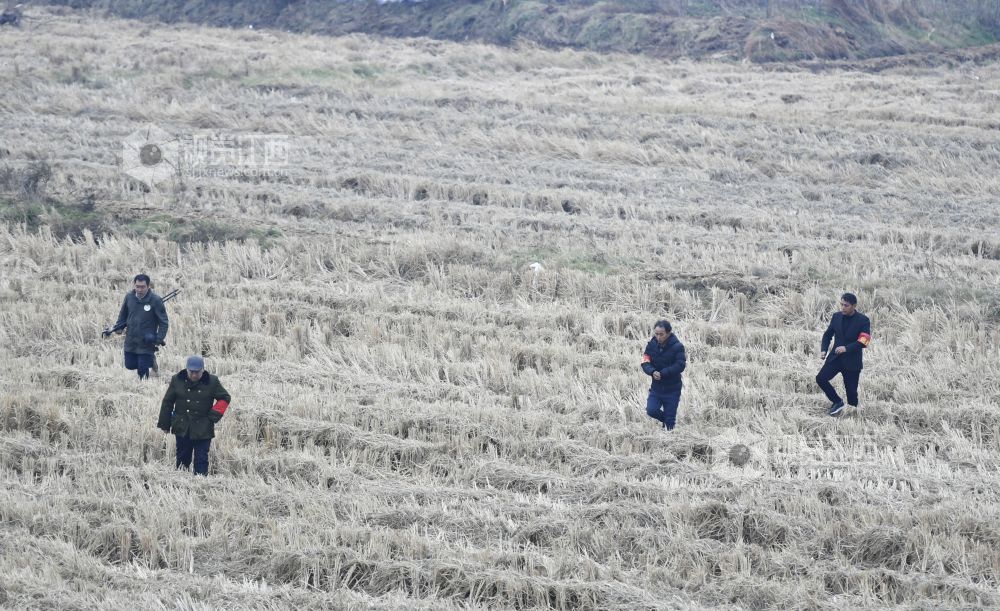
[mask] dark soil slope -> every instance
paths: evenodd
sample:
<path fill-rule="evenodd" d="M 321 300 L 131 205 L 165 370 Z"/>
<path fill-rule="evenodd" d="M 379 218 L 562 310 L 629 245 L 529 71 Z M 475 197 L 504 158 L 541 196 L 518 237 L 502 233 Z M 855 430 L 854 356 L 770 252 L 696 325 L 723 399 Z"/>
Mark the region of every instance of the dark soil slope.
<path fill-rule="evenodd" d="M 1000 1 L 994 0 L 628 0 L 575 0 L 561 1 L 519 0 L 437 0 L 381 2 L 373 0 L 158 0 L 54 0 L 50 3 L 98 10 L 122 17 L 149 18 L 170 22 L 185 21 L 217 26 L 271 28 L 329 34 L 365 33 L 388 36 L 425 36 L 456 41 L 474 40 L 506 45 L 522 40 L 546 46 L 604 51 L 639 52 L 661 57 L 710 57 L 758 61 L 855 60 L 915 53 L 930 53 L 989 44 L 1000 41 Z"/>

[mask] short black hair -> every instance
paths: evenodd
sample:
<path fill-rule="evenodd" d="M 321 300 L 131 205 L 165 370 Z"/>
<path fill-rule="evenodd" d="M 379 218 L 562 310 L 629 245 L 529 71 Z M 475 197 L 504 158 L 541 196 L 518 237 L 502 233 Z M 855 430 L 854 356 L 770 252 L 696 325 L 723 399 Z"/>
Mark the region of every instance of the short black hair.
<path fill-rule="evenodd" d="M 147 285 L 151 285 L 151 281 L 149 275 L 142 273 L 135 276 L 133 280 L 133 283 L 141 281 L 145 282 Z"/>
<path fill-rule="evenodd" d="M 657 321 L 654 325 L 654 330 L 657 328 L 661 328 L 668 333 L 672 332 L 672 328 L 670 323 L 666 319 L 662 319 Z"/>
<path fill-rule="evenodd" d="M 848 292 L 842 295 L 841 298 L 844 301 L 852 305 L 856 305 L 858 300 L 855 294 Z"/>

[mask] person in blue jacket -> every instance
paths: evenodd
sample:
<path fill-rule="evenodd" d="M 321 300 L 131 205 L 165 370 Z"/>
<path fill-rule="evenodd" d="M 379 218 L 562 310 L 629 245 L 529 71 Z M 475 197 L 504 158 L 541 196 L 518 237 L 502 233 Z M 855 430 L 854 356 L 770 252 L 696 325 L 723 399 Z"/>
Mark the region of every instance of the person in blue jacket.
<path fill-rule="evenodd" d="M 673 333 L 671 325 L 667 320 L 660 320 L 655 323 L 653 336 L 647 344 L 642 356 L 642 369 L 652 380 L 646 407 L 647 414 L 661 423 L 666 430 L 673 430 L 682 389 L 681 373 L 686 369 L 686 356 L 684 346 Z"/>
<path fill-rule="evenodd" d="M 847 396 L 847 405 L 858 408 L 858 388 L 861 371 L 863 367 L 863 352 L 871 340 L 871 327 L 869 318 L 857 310 L 857 297 L 851 293 L 844 293 L 840 301 L 841 311 L 834 314 L 829 326 L 821 338 L 821 358 L 826 361 L 816 377 L 817 383 L 832 403 L 828 413 L 832 416 L 840 414 L 846 405 L 830 382 L 837 374 L 842 374 Z M 828 354 L 830 340 L 834 340 L 834 350 Z"/>
<path fill-rule="evenodd" d="M 147 378 L 150 369 L 156 369 L 155 353 L 159 346 L 163 345 L 168 330 L 169 322 L 163 299 L 152 291 L 150 277 L 145 274 L 137 274 L 133 281 L 133 289 L 124 298 L 115 327 L 117 334 L 126 333 L 124 345 L 124 367 L 129 370 L 136 370 L 140 379 Z"/>

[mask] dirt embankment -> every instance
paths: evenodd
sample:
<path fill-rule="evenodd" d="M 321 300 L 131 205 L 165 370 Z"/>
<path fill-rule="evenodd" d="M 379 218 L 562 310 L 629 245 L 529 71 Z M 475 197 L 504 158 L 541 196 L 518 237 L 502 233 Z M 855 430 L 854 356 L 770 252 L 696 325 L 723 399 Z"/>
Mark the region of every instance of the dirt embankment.
<path fill-rule="evenodd" d="M 456 41 L 475 40 L 505 45 L 522 40 L 550 47 L 566 47 L 599 51 L 638 52 L 660 57 L 747 59 L 757 62 L 829 60 L 850 61 L 917 53 L 934 53 L 1000 42 L 1000 5 L 991 0 L 968 0 L 944 3 L 933 0 L 721 0 L 694 3 L 683 0 L 642 0 L 618 1 L 572 0 L 564 2 L 529 0 L 437 0 L 382 2 L 371 0 L 329 2 L 322 0 L 168 0 L 152 3 L 135 0 L 50 0 L 50 4 L 92 9 L 120 17 L 192 22 L 215 26 L 271 28 L 336 35 L 358 32 L 386 36 L 423 36 Z"/>

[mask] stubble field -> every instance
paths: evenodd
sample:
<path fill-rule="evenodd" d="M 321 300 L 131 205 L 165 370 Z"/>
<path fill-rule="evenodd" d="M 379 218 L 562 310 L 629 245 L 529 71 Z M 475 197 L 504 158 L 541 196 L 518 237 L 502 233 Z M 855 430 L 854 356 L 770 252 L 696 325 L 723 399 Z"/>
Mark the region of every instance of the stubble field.
<path fill-rule="evenodd" d="M 150 25 L 38 10 L 22 29 L 0 29 L 0 174 L 6 223 L 0 227 L 0 603 L 13 608 L 489 608 L 630 609 L 723 606 L 746 608 L 964 607 L 1000 605 L 1000 364 L 1000 218 L 1000 70 L 996 64 L 909 68 L 875 74 L 705 63 L 664 63 L 638 57 L 445 43 Z M 290 162 L 270 178 L 185 176 L 145 189 L 119 171 L 123 139 L 151 122 L 171 134 L 286 135 Z M 174 472 L 171 441 L 154 427 L 167 376 L 192 352 L 202 353 L 234 397 L 213 444 L 210 478 Z M 820 335 L 844 290 L 855 291 L 874 328 L 861 387 L 861 410 L 830 419 L 815 383 Z M 121 367 L 121 339 L 100 341 L 99 328 L 114 318 L 132 274 L 149 272 L 160 294 L 179 286 L 159 377 L 142 383 Z M 654 320 L 671 319 L 690 356 L 677 430 L 666 435 L 643 413 L 648 379 L 638 366 Z M 16 221 L 25 201 L 44 212 L 60 202 L 120 232 L 27 230 Z M 726 457 L 737 442 L 751 447 L 751 462 L 736 468 Z M 187 242 L 226 235 L 247 240 Z"/>

